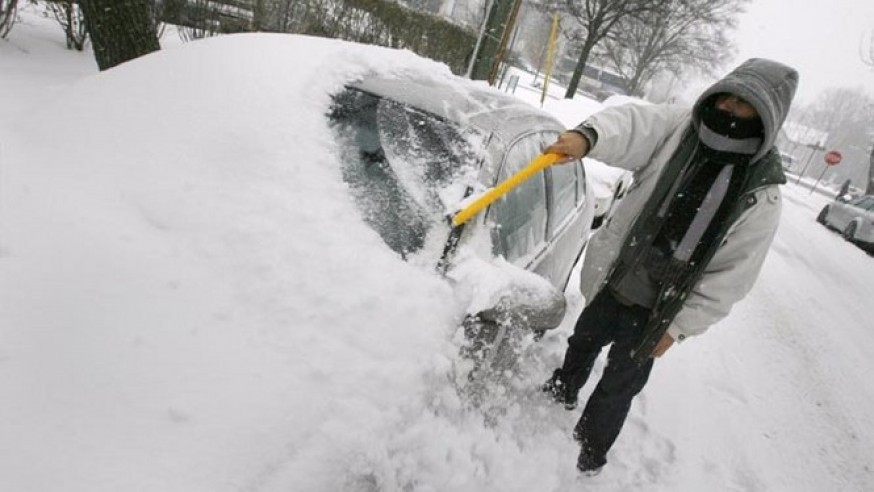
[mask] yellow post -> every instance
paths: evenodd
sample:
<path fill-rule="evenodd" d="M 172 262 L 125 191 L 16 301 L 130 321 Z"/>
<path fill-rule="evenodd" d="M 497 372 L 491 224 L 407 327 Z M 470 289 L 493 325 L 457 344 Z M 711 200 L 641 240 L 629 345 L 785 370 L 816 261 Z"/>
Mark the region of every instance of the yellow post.
<path fill-rule="evenodd" d="M 555 54 L 557 46 L 557 42 L 559 23 L 559 17 L 558 13 L 554 13 L 552 27 L 548 47 L 548 51 L 545 70 L 544 69 L 545 75 L 542 94 L 540 102 L 541 106 L 542 107 L 546 97 L 551 76 Z"/>
<path fill-rule="evenodd" d="M 533 159 L 527 166 L 518 172 L 487 191 L 467 206 L 452 217 L 452 226 L 454 227 L 463 224 L 480 211 L 538 172 L 548 167 L 558 161 L 562 156 L 558 154 L 541 154 Z"/>

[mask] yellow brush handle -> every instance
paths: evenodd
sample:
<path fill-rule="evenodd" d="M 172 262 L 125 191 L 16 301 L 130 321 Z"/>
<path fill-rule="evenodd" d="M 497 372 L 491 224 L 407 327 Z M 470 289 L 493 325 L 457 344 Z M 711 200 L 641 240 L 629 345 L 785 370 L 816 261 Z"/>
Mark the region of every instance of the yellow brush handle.
<path fill-rule="evenodd" d="M 538 155 L 524 168 L 500 183 L 486 192 L 466 207 L 453 216 L 452 221 L 452 226 L 458 226 L 466 222 L 480 211 L 513 189 L 536 173 L 548 167 L 556 162 L 564 156 L 550 153 Z"/>

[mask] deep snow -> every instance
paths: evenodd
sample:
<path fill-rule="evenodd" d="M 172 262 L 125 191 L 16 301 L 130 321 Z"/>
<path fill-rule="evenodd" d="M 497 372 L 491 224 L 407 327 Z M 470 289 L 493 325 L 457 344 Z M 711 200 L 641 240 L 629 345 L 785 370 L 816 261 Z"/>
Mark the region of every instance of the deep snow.
<path fill-rule="evenodd" d="M 90 56 L 64 50 L 60 30 L 28 8 L 7 42 L 0 42 L 0 107 L 11 108 L 0 120 L 0 342 L 0 491 L 420 490 L 622 490 L 874 490 L 874 390 L 868 382 L 874 351 L 871 327 L 874 259 L 813 221 L 827 198 L 791 184 L 784 186 L 784 216 L 771 253 L 752 295 L 707 334 L 674 347 L 658 363 L 600 477 L 580 479 L 572 469 L 577 450 L 569 434 L 577 414 L 543 403 L 535 388 L 558 362 L 581 301 L 573 278 L 567 293 L 571 308 L 563 326 L 537 343 L 528 342 L 506 396 L 495 396 L 487 417 L 464 406 L 453 385 L 457 306 L 443 281 L 384 252 L 379 238 L 356 218 L 324 140 L 291 147 L 286 134 L 322 128 L 321 118 L 305 109 L 320 108 L 341 74 L 320 63 L 336 55 L 362 70 L 391 71 L 396 63 L 439 74 L 446 69 L 404 54 L 317 40 L 301 45 L 278 36 L 225 38 L 176 47 L 99 76 Z M 545 108 L 570 125 L 599 106 L 595 102 L 549 100 Z M 319 74 L 319 84 L 288 85 L 308 70 Z M 221 65 L 235 67 L 235 77 L 218 81 L 211 77 Z M 518 97 L 537 102 L 538 94 L 520 86 Z M 227 107 L 201 107 L 197 102 L 221 98 Z M 93 105 L 114 96 L 124 103 L 111 108 Z M 80 114 L 79 122 L 52 118 Z"/>

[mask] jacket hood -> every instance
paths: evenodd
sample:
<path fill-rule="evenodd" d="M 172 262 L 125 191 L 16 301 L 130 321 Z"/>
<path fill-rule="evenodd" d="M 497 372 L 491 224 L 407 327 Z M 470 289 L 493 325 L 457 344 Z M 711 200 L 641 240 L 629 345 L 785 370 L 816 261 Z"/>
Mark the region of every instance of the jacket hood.
<path fill-rule="evenodd" d="M 762 145 L 753 157 L 751 162 L 756 162 L 768 152 L 775 143 L 778 131 L 782 127 L 787 115 L 798 84 L 798 74 L 796 70 L 784 64 L 767 59 L 755 58 L 748 60 L 703 92 L 694 105 L 692 117 L 696 129 L 700 124 L 700 111 L 703 104 L 716 94 L 729 93 L 739 96 L 751 104 L 758 112 L 762 121 L 764 132 Z"/>

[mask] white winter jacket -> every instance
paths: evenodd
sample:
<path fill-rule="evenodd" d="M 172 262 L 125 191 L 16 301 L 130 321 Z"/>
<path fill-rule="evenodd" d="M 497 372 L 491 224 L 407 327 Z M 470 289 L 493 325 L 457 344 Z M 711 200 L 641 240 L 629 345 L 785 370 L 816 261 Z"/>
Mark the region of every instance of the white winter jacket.
<path fill-rule="evenodd" d="M 581 276 L 581 290 L 588 304 L 605 284 L 633 222 L 652 193 L 661 171 L 674 152 L 691 120 L 691 109 L 660 105 L 627 105 L 607 109 L 594 115 L 583 124 L 598 133 L 597 142 L 587 157 L 634 172 L 634 182 L 610 218 L 594 235 L 588 245 Z M 674 340 L 681 341 L 687 337 L 700 334 L 728 314 L 732 306 L 750 291 L 759 273 L 776 231 L 781 211 L 781 194 L 776 184 L 758 188 L 748 199 L 755 201 L 730 228 L 726 238 L 691 291 L 668 330 Z"/>

